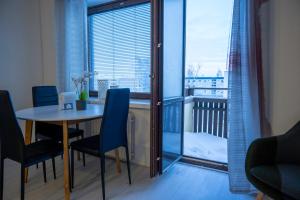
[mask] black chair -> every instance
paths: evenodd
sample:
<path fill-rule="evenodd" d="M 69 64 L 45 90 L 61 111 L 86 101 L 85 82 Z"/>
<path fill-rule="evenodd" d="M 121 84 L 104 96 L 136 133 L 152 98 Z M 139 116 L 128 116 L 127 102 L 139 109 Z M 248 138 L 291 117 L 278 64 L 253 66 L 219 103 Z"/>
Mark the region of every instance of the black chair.
<path fill-rule="evenodd" d="M 4 159 L 8 158 L 21 164 L 21 199 L 24 200 L 24 184 L 25 168 L 31 166 L 40 162 L 44 162 L 49 159 L 56 157 L 54 156 L 62 155 L 63 152 L 62 145 L 52 140 L 45 140 L 39 141 L 25 146 L 23 135 L 15 116 L 14 110 L 10 99 L 8 91 L 0 91 L 0 138 L 1 148 L 0 171 L 0 199 L 3 200 L 3 183 L 4 163 Z M 45 176 L 45 166 L 44 168 L 44 178 Z"/>
<path fill-rule="evenodd" d="M 58 105 L 58 93 L 56 87 L 57 86 L 34 86 L 36 87 L 32 87 L 32 93 L 33 105 L 34 107 L 47 106 L 54 105 Z M 35 140 L 37 141 L 40 139 L 52 139 L 54 140 L 62 143 L 63 139 L 63 131 L 61 126 L 40 122 L 36 122 L 35 125 Z M 79 128 L 78 124 L 77 123 L 76 128 L 69 128 L 68 131 L 69 138 L 79 138 L 83 139 L 84 137 L 84 131 L 80 129 Z M 54 159 L 52 160 L 53 164 L 54 178 L 56 178 L 55 167 L 55 161 Z M 83 153 L 83 164 L 85 167 L 85 156 Z"/>
<path fill-rule="evenodd" d="M 300 121 L 295 126 L 290 129 L 287 133 L 283 135 L 266 138 L 257 139 L 249 147 L 246 158 L 246 165 L 245 169 L 248 180 L 260 191 L 274 199 L 282 199 L 291 200 L 300 199 Z"/>
<path fill-rule="evenodd" d="M 129 184 L 131 184 L 130 165 L 128 150 L 127 133 L 127 123 L 129 104 L 129 89 L 109 89 L 107 93 L 104 111 L 102 122 L 100 130 L 100 134 L 95 136 L 90 137 L 77 141 L 71 143 L 71 183 L 72 189 L 74 186 L 74 150 L 92 155 L 100 158 L 101 164 L 101 177 L 102 191 L 103 199 L 105 199 L 105 185 L 104 181 L 105 163 L 105 153 L 119 147 L 125 147 L 127 162 L 128 175 L 129 179 Z"/>

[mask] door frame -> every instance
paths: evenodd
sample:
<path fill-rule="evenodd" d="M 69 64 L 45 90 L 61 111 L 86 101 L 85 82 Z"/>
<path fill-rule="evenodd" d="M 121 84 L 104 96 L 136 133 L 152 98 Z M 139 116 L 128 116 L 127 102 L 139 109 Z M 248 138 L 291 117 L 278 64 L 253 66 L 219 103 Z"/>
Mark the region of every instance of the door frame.
<path fill-rule="evenodd" d="M 161 0 L 151 0 L 151 13 L 152 17 L 151 26 L 151 34 L 152 38 L 151 45 L 151 67 L 152 65 L 151 72 L 151 91 L 152 95 L 151 102 L 151 113 L 150 128 L 151 126 L 150 135 L 150 177 L 154 177 L 158 174 L 159 170 L 160 150 L 160 146 L 159 133 L 161 128 L 158 122 L 161 120 L 159 115 L 160 111 L 159 101 L 160 103 L 161 101 L 159 93 L 161 92 L 159 87 L 161 78 L 157 77 L 160 75 L 159 70 L 160 72 L 162 50 L 160 49 L 161 45 L 160 46 L 162 39 L 160 33 L 160 29 L 161 24 L 159 21 L 161 17 L 160 16 L 162 12 L 160 11 L 161 7 Z"/>

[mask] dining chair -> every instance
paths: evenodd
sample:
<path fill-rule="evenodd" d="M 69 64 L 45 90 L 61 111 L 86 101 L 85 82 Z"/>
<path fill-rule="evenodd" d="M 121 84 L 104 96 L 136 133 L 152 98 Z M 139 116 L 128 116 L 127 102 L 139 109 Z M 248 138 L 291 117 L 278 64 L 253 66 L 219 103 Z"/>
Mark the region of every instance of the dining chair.
<path fill-rule="evenodd" d="M 127 130 L 127 123 L 129 104 L 129 96 L 130 92 L 129 89 L 108 89 L 107 92 L 104 110 L 103 117 L 100 129 L 100 134 L 93 136 L 77 141 L 72 142 L 70 146 L 71 146 L 71 183 L 72 189 L 74 186 L 74 150 L 81 152 L 84 152 L 90 155 L 95 156 L 100 158 L 102 193 L 103 199 L 105 199 L 105 183 L 104 179 L 105 167 L 105 153 L 119 147 L 125 147 L 129 184 L 131 184 L 130 164 L 128 151 Z"/>
<path fill-rule="evenodd" d="M 58 105 L 58 94 L 56 86 L 35 86 L 33 87 L 32 88 L 32 92 L 33 106 L 36 107 L 45 106 Z M 63 131 L 61 126 L 52 124 L 49 124 L 41 122 L 36 122 L 35 125 L 35 139 L 36 141 L 42 139 L 52 139 L 61 143 L 62 143 L 63 139 Z M 80 129 L 78 124 L 76 124 L 76 128 L 69 128 L 68 131 L 68 135 L 69 139 L 76 138 L 84 138 L 84 131 Z M 56 180 L 55 163 L 55 159 L 53 159 L 52 162 L 54 177 Z M 83 153 L 83 164 L 85 167 L 85 156 Z"/>
<path fill-rule="evenodd" d="M 25 145 L 23 136 L 22 131 L 17 121 L 13 107 L 10 99 L 9 92 L 7 91 L 0 90 L 0 143 L 1 147 L 0 170 L 0 199 L 3 200 L 3 186 L 4 164 L 4 160 L 7 158 L 17 162 L 21 164 L 21 200 L 25 199 L 24 198 L 24 190 L 25 172 L 25 168 L 29 167 L 38 163 L 43 162 L 44 179 L 45 177 L 45 161 L 47 160 L 63 154 L 62 145 L 52 140 L 43 140 L 32 143 L 28 145 Z"/>

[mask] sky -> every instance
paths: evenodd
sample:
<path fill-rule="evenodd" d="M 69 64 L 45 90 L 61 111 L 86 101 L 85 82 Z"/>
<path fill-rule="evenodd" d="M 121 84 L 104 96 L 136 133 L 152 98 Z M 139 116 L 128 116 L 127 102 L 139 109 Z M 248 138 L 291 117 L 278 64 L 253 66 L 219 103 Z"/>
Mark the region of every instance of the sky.
<path fill-rule="evenodd" d="M 218 70 L 224 71 L 226 70 L 227 58 L 229 43 L 231 27 L 232 16 L 233 0 L 187 0 L 186 3 L 186 70 L 192 65 L 192 69 L 200 76 L 215 76 Z"/>

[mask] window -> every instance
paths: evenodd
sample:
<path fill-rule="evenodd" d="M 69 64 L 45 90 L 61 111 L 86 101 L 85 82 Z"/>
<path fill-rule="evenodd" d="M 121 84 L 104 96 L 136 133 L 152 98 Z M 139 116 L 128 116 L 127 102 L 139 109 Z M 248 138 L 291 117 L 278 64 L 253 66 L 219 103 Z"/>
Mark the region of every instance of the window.
<path fill-rule="evenodd" d="M 111 8 L 91 13 L 89 9 L 88 21 L 89 27 L 88 31 L 89 59 L 89 69 L 97 74 L 90 83 L 90 91 L 97 91 L 97 80 L 102 79 L 107 79 L 113 82 L 122 88 L 126 87 L 130 88 L 131 92 L 138 94 L 150 94 L 150 77 L 151 51 L 151 7 L 149 2 L 145 3 L 137 4 L 115 9 Z"/>

